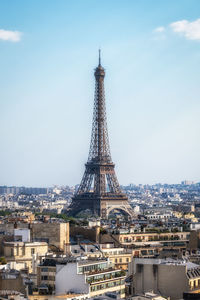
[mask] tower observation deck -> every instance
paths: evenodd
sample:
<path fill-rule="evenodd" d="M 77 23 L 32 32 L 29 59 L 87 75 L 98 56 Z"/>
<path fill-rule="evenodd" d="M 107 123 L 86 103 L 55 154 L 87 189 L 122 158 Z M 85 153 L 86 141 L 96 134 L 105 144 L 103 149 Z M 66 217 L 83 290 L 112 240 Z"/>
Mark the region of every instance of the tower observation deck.
<path fill-rule="evenodd" d="M 121 190 L 115 172 L 115 166 L 111 158 L 107 126 L 105 98 L 104 85 L 105 71 L 101 64 L 100 49 L 99 51 L 99 63 L 94 73 L 95 79 L 95 90 L 94 105 L 92 129 L 91 139 L 88 159 L 85 165 L 85 171 L 81 182 L 72 200 L 68 213 L 74 216 L 83 210 L 90 209 L 93 214 L 106 219 L 112 210 L 117 210 L 130 216 L 132 216 L 133 212 L 131 208 L 126 195 Z"/>

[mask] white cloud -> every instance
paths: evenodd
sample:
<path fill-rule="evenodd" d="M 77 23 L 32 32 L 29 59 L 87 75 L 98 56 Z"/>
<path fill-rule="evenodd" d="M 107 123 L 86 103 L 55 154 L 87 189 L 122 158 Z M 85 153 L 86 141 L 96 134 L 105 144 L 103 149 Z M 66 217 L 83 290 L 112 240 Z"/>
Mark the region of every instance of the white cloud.
<path fill-rule="evenodd" d="M 12 31 L 1 29 L 0 30 L 0 40 L 15 42 L 18 42 L 22 39 L 21 38 L 22 33 L 18 31 Z"/>
<path fill-rule="evenodd" d="M 183 34 L 187 39 L 196 40 L 200 40 L 200 19 L 198 19 L 192 22 L 186 21 L 188 20 L 183 20 L 171 23 L 170 26 L 173 31 L 177 33 Z"/>
<path fill-rule="evenodd" d="M 154 32 L 156 32 L 160 33 L 165 31 L 165 28 L 162 26 L 155 28 Z"/>

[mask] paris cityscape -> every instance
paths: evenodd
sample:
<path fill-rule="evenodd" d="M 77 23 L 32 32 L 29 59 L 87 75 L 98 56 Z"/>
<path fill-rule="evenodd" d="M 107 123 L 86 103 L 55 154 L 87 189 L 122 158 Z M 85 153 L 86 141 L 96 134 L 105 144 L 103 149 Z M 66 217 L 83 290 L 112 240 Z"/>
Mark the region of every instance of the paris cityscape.
<path fill-rule="evenodd" d="M 109 300 L 116 299 L 139 300 L 181 300 L 200 299 L 200 186 L 199 133 L 200 125 L 199 78 L 200 4 L 198 0 L 141 0 L 66 1 L 16 1 L 9 3 L 5 0 L 0 2 L 1 95 L 0 100 L 1 111 L 0 126 L 1 139 L 0 174 L 0 300 Z"/>

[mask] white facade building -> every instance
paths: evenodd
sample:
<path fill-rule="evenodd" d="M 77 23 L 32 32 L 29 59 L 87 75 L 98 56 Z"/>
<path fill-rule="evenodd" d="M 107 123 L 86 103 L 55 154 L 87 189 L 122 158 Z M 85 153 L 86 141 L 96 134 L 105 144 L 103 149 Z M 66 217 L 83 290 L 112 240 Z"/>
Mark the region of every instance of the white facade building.
<path fill-rule="evenodd" d="M 64 264 L 60 264 L 56 266 L 56 275 L 55 286 L 57 295 L 68 293 L 83 294 L 88 294 L 92 297 L 104 294 L 108 292 L 115 292 L 121 298 L 125 298 L 125 286 L 124 282 L 125 278 L 125 272 L 119 269 L 115 269 L 108 259 L 101 259 L 97 260 L 89 259 L 71 262 Z"/>

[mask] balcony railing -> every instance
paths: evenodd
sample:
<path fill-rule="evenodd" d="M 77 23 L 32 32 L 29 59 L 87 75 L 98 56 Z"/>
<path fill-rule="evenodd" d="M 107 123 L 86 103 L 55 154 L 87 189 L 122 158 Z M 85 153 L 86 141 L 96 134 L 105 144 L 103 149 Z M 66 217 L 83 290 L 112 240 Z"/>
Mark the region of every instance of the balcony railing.
<path fill-rule="evenodd" d="M 103 281 L 109 280 L 121 277 L 124 277 L 126 275 L 125 271 L 121 270 L 123 271 L 116 272 L 115 274 L 110 273 L 109 275 L 107 274 L 104 275 L 98 278 L 90 277 L 88 277 L 86 281 L 88 282 L 86 283 L 90 283 L 88 284 L 93 283 Z"/>

